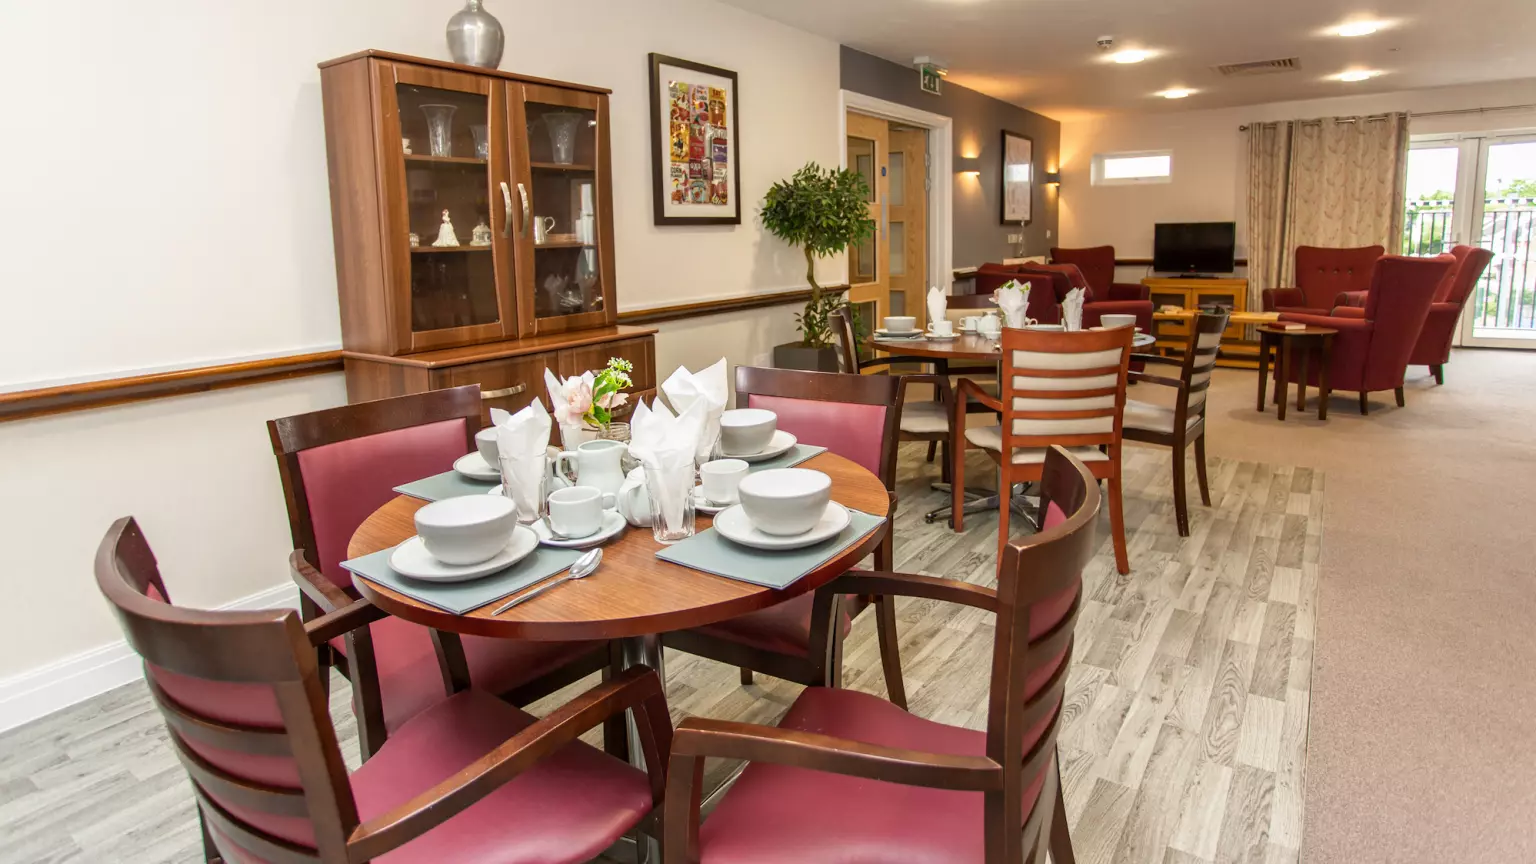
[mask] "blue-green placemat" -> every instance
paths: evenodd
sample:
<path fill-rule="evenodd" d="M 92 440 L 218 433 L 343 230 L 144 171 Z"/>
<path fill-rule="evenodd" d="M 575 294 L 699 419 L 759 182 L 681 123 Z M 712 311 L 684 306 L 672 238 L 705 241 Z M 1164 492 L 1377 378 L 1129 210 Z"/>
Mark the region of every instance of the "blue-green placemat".
<path fill-rule="evenodd" d="M 388 564 L 393 547 L 358 558 L 342 562 L 341 566 L 356 574 L 427 604 L 451 613 L 461 615 L 507 597 L 520 590 L 566 569 L 582 554 L 582 550 L 561 549 L 540 545 L 535 551 L 509 567 L 490 575 L 465 582 L 442 583 L 417 580 L 397 574 Z"/>
<path fill-rule="evenodd" d="M 804 462 L 826 451 L 825 447 L 797 443 L 783 454 L 772 459 L 753 463 L 749 463 L 748 473 L 771 469 L 788 468 Z"/>
<path fill-rule="evenodd" d="M 395 487 L 393 491 L 431 502 L 453 497 L 477 494 L 485 494 L 496 485 L 496 481 L 482 481 L 471 479 L 453 469 L 445 472 Z"/>
<path fill-rule="evenodd" d="M 780 551 L 759 550 L 734 543 L 711 528 L 656 552 L 656 557 L 676 564 L 744 582 L 776 589 L 785 588 L 851 546 L 887 520 L 849 508 L 851 523 L 837 536 L 817 544 L 799 549 Z"/>

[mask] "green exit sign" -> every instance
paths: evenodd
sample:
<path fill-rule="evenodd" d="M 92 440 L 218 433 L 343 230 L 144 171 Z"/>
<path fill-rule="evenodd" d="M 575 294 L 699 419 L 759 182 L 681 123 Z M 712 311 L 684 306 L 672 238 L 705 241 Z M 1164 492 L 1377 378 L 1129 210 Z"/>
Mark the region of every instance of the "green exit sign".
<path fill-rule="evenodd" d="M 926 64 L 919 67 L 920 77 L 920 88 L 924 92 L 936 95 L 941 95 L 941 75 L 937 66 L 930 64 Z"/>

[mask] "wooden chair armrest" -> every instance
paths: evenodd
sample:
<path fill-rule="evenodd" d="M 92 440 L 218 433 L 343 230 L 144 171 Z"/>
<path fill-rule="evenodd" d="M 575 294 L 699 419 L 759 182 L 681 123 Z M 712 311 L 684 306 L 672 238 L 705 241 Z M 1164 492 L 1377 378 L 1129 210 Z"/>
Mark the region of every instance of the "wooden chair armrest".
<path fill-rule="evenodd" d="M 322 616 L 305 623 L 305 630 L 311 644 L 315 646 L 326 644 L 331 640 L 363 627 L 373 622 L 387 617 L 387 613 L 375 606 L 366 599 L 359 599 L 340 609 L 328 612 Z"/>
<path fill-rule="evenodd" d="M 1157 365 L 1165 365 L 1179 367 L 1183 366 L 1183 360 L 1159 355 L 1139 353 L 1133 353 L 1131 356 L 1131 362 L 1140 362 Z"/>
<path fill-rule="evenodd" d="M 660 803 L 664 789 L 665 759 L 672 746 L 672 729 L 659 676 L 648 667 L 636 666 L 592 688 L 520 732 L 458 773 L 397 807 L 358 826 L 349 839 L 349 851 L 356 860 L 369 860 L 416 838 L 458 814 L 608 718 L 630 708 L 636 711 L 655 803 Z"/>
<path fill-rule="evenodd" d="M 992 397 L 979 387 L 975 382 L 964 377 L 957 380 L 955 397 L 957 407 L 964 406 L 968 400 L 975 401 L 987 406 L 996 412 L 1001 412 L 1003 407 L 1000 399 Z"/>
<path fill-rule="evenodd" d="M 308 562 L 304 550 L 296 550 L 291 551 L 289 558 L 289 567 L 293 579 L 303 594 L 317 605 L 324 613 L 332 613 L 349 606 L 356 598 L 349 595 Z"/>
<path fill-rule="evenodd" d="M 1129 371 L 1127 380 L 1171 387 L 1178 390 L 1182 393 L 1186 386 L 1183 380 L 1148 374 L 1143 372 Z"/>
<path fill-rule="evenodd" d="M 956 580 L 907 573 L 849 570 L 830 583 L 831 590 L 841 594 L 897 596 L 908 596 L 958 604 L 996 612 L 996 590 Z"/>
<path fill-rule="evenodd" d="M 905 403 L 907 386 L 911 384 L 929 384 L 935 388 L 936 401 L 947 406 L 953 404 L 954 398 L 953 387 L 948 376 L 932 374 L 905 374 L 901 376 L 899 397 L 903 404 Z"/>

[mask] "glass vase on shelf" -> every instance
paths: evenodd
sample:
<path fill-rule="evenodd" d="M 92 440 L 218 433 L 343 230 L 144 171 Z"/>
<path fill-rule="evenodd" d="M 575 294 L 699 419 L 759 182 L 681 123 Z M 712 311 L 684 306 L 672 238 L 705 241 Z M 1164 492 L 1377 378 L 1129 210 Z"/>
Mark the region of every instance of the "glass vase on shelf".
<path fill-rule="evenodd" d="M 425 104 L 420 107 L 427 119 L 430 154 L 435 157 L 452 157 L 452 121 L 458 106 L 447 104 Z"/>
<path fill-rule="evenodd" d="M 553 112 L 544 115 L 544 120 L 550 136 L 553 162 L 565 165 L 572 164 L 574 159 L 577 129 L 586 118 L 584 114 L 573 112 Z"/>

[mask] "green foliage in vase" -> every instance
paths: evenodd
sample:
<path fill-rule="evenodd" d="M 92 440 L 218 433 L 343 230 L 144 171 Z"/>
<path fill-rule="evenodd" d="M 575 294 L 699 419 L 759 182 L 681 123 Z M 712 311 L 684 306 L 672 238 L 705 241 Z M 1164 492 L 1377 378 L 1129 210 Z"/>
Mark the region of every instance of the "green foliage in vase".
<path fill-rule="evenodd" d="M 862 175 L 855 171 L 843 169 L 824 169 L 812 162 L 800 169 L 789 180 L 776 182 L 767 193 L 761 212 L 763 223 L 770 233 L 803 250 L 807 266 L 807 280 L 811 287 L 812 296 L 796 319 L 804 344 L 811 347 L 825 347 L 831 344 L 833 335 L 828 323 L 829 313 L 847 305 L 842 291 L 827 292 L 816 281 L 814 269 L 816 258 L 835 255 L 873 234 L 875 227 L 868 214 L 869 187 Z M 856 326 L 862 329 L 862 322 L 855 316 Z"/>
<path fill-rule="evenodd" d="M 627 402 L 627 395 L 619 392 L 632 386 L 631 373 L 633 369 L 631 362 L 620 358 L 610 358 L 607 365 L 597 373 L 594 379 L 591 397 L 591 405 L 584 417 L 590 424 L 606 429 L 613 420 L 613 411 Z"/>

